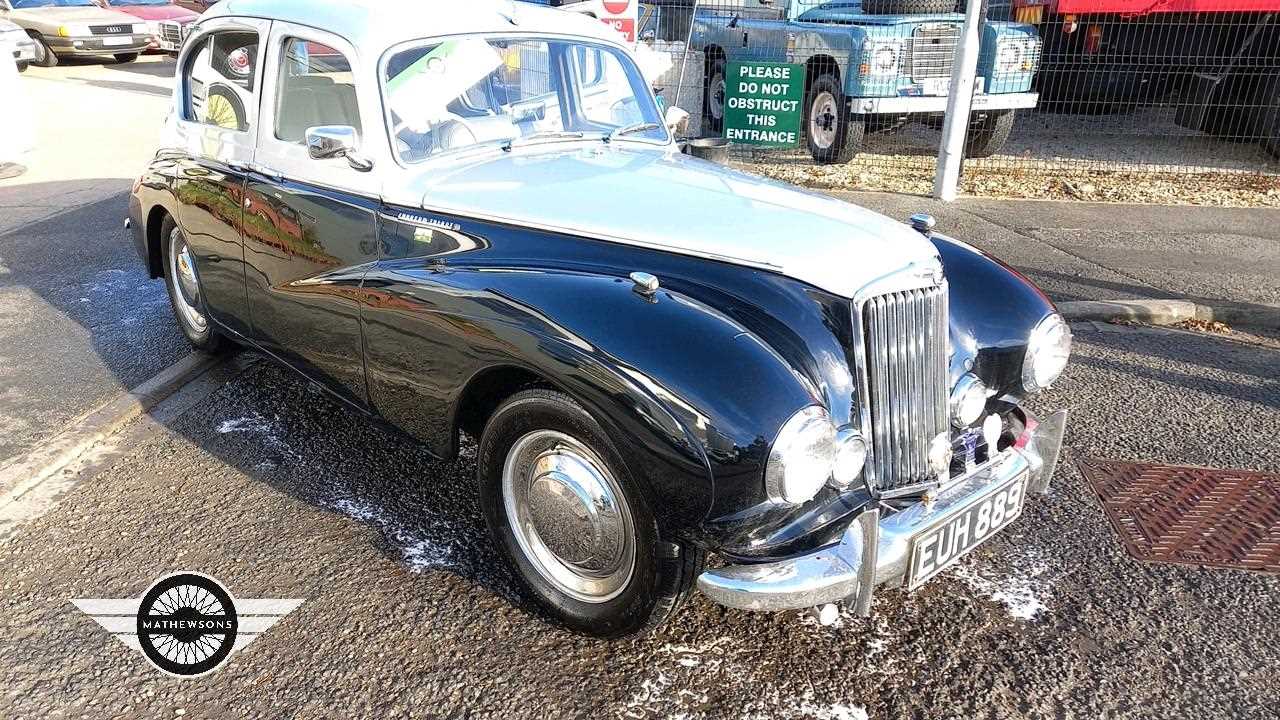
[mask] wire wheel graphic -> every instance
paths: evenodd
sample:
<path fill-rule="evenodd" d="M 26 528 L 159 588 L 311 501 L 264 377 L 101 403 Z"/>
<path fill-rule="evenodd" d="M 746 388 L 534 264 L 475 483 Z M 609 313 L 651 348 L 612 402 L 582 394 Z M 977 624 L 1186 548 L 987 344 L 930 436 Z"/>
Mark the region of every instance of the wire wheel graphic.
<path fill-rule="evenodd" d="M 238 620 L 231 596 L 215 579 L 195 573 L 180 573 L 160 579 L 144 595 L 139 607 L 137 621 L 139 642 L 146 657 L 162 671 L 179 676 L 198 676 L 212 671 L 228 658 L 234 645 L 238 628 Z"/>

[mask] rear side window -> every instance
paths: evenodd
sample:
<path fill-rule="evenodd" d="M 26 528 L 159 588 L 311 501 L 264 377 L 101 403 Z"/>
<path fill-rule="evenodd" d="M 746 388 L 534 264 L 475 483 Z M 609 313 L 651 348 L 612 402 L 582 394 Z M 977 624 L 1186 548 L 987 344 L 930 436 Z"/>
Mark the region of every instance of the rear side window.
<path fill-rule="evenodd" d="M 258 103 L 257 86 L 259 39 L 257 32 L 229 31 L 212 34 L 202 39 L 190 52 L 184 74 L 186 98 L 184 118 L 188 121 L 241 132 L 248 132 L 257 114 Z"/>
<path fill-rule="evenodd" d="M 310 128 L 321 126 L 348 126 L 360 131 L 361 126 L 354 82 L 349 61 L 341 52 L 322 44 L 297 38 L 287 38 L 285 42 L 281 63 L 275 119 L 275 134 L 278 139 L 292 143 L 303 143 L 306 131 Z"/>

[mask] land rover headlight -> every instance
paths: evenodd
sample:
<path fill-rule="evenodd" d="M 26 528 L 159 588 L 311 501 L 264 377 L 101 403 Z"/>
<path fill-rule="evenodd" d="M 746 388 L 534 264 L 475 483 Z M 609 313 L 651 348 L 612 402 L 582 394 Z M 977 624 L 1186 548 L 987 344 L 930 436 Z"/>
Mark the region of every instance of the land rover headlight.
<path fill-rule="evenodd" d="M 1023 41 L 1014 39 L 1000 40 L 997 47 L 996 68 L 999 73 L 1011 73 L 1020 70 L 1024 51 Z"/>
<path fill-rule="evenodd" d="M 896 77 L 899 73 L 899 65 L 901 50 L 901 44 L 895 41 L 869 41 L 865 47 L 864 52 L 864 63 L 868 70 L 867 74 L 875 76 L 892 76 Z"/>
<path fill-rule="evenodd" d="M 767 495 L 775 503 L 790 505 L 800 504 L 814 497 L 831 476 L 836 447 L 836 431 L 825 408 L 814 405 L 798 411 L 784 424 L 773 444 L 765 470 L 765 482 Z"/>
<path fill-rule="evenodd" d="M 1047 388 L 1059 377 L 1065 368 L 1071 351 L 1072 337 L 1070 328 L 1060 315 L 1055 313 L 1048 316 L 1039 322 L 1030 335 L 1023 362 L 1022 379 L 1024 388 L 1029 392 L 1037 392 Z"/>

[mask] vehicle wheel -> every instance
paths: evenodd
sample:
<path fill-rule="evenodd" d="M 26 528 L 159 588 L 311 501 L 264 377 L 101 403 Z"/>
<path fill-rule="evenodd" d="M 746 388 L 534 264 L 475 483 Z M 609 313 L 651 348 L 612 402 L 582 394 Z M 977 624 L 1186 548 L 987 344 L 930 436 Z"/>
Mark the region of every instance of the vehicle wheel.
<path fill-rule="evenodd" d="M 702 135 L 707 136 L 712 134 L 719 135 L 723 133 L 726 92 L 726 67 L 723 61 L 718 59 L 713 61 L 704 86 L 703 109 L 703 122 Z"/>
<path fill-rule="evenodd" d="M 614 637 L 653 627 L 671 615 L 691 590 L 706 554 L 692 545 L 662 541 L 647 503 L 602 427 L 569 396 L 552 390 L 530 389 L 517 394 L 498 407 L 481 436 L 477 465 L 481 501 L 490 531 L 531 598 L 551 617 L 574 630 L 599 637 Z"/>
<path fill-rule="evenodd" d="M 30 64 L 29 62 L 16 62 L 17 72 L 21 73 L 25 72 L 28 68 Z"/>
<path fill-rule="evenodd" d="M 36 57 L 32 63 L 40 67 L 54 67 L 58 65 L 58 58 L 49 46 L 44 42 L 43 38 L 35 34 L 30 35 L 36 41 Z"/>
<path fill-rule="evenodd" d="M 957 0 L 864 0 L 862 6 L 863 12 L 872 15 L 930 14 L 951 13 L 956 11 Z"/>
<path fill-rule="evenodd" d="M 824 73 L 814 80 L 808 92 L 805 105 L 805 125 L 808 148 L 814 160 L 819 164 L 846 163 L 859 151 L 865 131 L 865 125 L 863 121 L 850 115 L 845 108 L 846 103 L 838 80 L 832 73 Z"/>
<path fill-rule="evenodd" d="M 1015 111 L 1010 109 L 987 113 L 985 118 L 971 120 L 966 138 L 965 155 L 971 158 L 986 158 L 1000 151 L 1008 139 L 1014 124 Z"/>
<path fill-rule="evenodd" d="M 225 347 L 223 337 L 213 329 L 207 313 L 193 254 L 187 245 L 184 235 L 171 218 L 167 218 L 162 227 L 164 270 L 166 284 L 174 313 L 180 327 L 192 346 L 207 353 L 216 353 Z"/>
<path fill-rule="evenodd" d="M 1280 80 L 1272 80 L 1263 91 L 1259 100 L 1262 107 L 1258 112 L 1258 123 L 1256 127 L 1256 133 L 1260 138 L 1260 143 L 1264 150 L 1273 157 L 1280 159 Z"/>
<path fill-rule="evenodd" d="M 123 64 L 131 63 L 137 60 L 139 56 L 139 53 L 120 53 L 113 56 L 118 63 Z"/>

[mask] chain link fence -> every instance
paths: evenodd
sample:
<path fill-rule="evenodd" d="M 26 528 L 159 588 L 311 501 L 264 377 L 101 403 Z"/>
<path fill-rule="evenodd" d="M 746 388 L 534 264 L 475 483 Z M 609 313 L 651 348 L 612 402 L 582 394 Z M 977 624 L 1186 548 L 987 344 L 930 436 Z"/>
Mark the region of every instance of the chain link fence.
<path fill-rule="evenodd" d="M 973 109 L 967 131 L 961 190 L 968 193 L 1105 200 L 1280 205 L 1280 0 L 993 0 L 984 8 Z M 756 172 L 815 186 L 929 193 L 932 189 L 946 102 L 963 23 L 964 0 L 647 0 L 638 6 L 641 49 L 671 63 L 656 83 L 665 102 L 690 112 L 690 136 L 732 138 L 734 161 Z M 797 69 L 800 87 L 782 87 L 770 69 L 781 64 Z M 795 125 L 795 137 L 769 131 Z M 798 114 L 783 107 L 798 97 Z"/>

